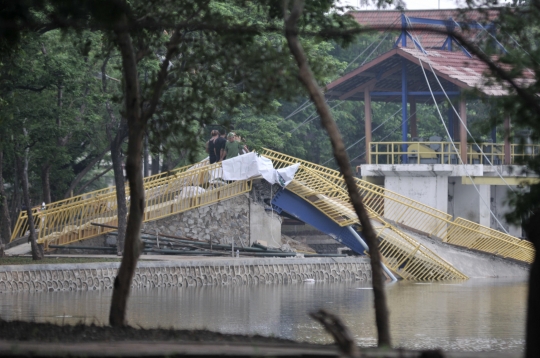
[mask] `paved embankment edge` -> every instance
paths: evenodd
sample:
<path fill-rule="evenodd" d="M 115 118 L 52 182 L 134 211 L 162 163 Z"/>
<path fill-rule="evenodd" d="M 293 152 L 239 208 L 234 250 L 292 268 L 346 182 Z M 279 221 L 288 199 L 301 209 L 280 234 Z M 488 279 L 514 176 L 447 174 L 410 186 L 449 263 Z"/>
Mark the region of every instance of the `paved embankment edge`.
<path fill-rule="evenodd" d="M 236 258 L 200 259 L 202 258 L 170 261 L 139 261 L 131 287 L 138 288 L 169 287 L 184 287 L 210 285 L 243 285 L 297 283 L 309 279 L 331 282 L 352 281 L 371 281 L 371 266 L 368 258 L 362 257 L 349 258 Z M 17 265 L 0 266 L 0 293 L 37 291 L 42 292 L 67 291 L 80 291 L 112 289 L 119 263 L 111 262 L 109 263 L 60 264 Z"/>

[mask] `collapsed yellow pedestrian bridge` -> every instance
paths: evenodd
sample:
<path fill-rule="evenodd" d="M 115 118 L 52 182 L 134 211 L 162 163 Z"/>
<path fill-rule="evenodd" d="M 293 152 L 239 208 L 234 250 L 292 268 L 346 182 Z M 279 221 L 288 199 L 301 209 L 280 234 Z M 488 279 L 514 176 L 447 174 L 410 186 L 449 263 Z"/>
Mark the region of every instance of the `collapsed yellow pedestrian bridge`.
<path fill-rule="evenodd" d="M 533 245 L 529 242 L 461 218 L 453 218 L 448 214 L 363 180 L 355 179 L 378 236 L 384 263 L 389 269 L 404 279 L 423 281 L 468 279 L 466 275 L 413 237 L 412 232 L 440 240 L 444 243 L 482 252 L 525 263 L 532 263 L 535 254 Z M 272 205 L 277 212 L 284 211 L 318 228 L 358 253 L 365 253 L 360 245 L 362 233 L 360 224 L 351 204 L 343 179 L 338 171 L 266 149 L 260 154 L 271 160 L 275 169 L 301 163 L 292 182 L 273 196 Z M 145 178 L 145 197 L 146 203 L 144 221 L 148 222 L 242 195 L 252 190 L 252 180 L 224 181 L 221 163 L 210 164 L 203 162 Z M 39 243 L 48 249 L 50 245 L 68 245 L 116 230 L 94 224 L 113 226 L 117 226 L 117 205 L 115 189 L 111 187 L 49 204 L 45 210 L 33 209 Z M 27 212 L 21 212 L 12 235 L 11 241 L 26 235 L 28 230 Z M 129 203 L 129 188 L 125 192 Z"/>

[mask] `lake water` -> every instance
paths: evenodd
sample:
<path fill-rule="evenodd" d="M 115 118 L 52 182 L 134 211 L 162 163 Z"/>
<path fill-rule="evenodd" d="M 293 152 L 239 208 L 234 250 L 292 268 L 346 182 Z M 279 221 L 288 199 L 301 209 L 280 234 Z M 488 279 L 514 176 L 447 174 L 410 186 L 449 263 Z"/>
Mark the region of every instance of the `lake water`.
<path fill-rule="evenodd" d="M 376 344 L 372 292 L 371 288 L 358 283 L 305 283 L 290 285 L 229 286 L 193 288 L 139 289 L 133 292 L 129 302 L 128 320 L 131 325 L 148 328 L 163 327 L 167 328 L 198 329 L 204 328 L 225 333 L 258 334 L 319 343 L 330 343 L 333 339 L 323 331 L 322 327 L 308 316 L 308 312 L 324 308 L 339 315 L 351 329 L 360 345 L 371 346 Z M 403 282 L 388 285 L 387 293 L 390 312 L 391 332 L 394 346 L 417 349 L 436 348 L 457 351 L 488 351 L 523 352 L 527 287 L 526 281 L 498 279 L 478 279 L 455 284 L 449 283 L 426 284 Z M 25 293 L 0 295 L 0 318 L 7 320 L 20 320 L 71 324 L 81 322 L 102 324 L 107 321 L 111 291 L 91 291 L 85 292 Z"/>

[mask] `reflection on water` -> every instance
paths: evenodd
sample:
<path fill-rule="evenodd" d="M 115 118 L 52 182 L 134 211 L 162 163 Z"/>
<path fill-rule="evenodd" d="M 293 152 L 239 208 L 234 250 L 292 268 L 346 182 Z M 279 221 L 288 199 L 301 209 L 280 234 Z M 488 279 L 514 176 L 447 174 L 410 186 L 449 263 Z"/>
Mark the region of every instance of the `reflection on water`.
<path fill-rule="evenodd" d="M 295 285 L 275 285 L 187 288 L 149 289 L 135 290 L 130 298 L 128 320 L 131 325 L 149 328 L 156 327 L 196 329 L 203 328 L 226 333 L 258 334 L 311 342 L 326 343 L 333 341 L 306 313 L 321 308 L 325 308 L 339 315 L 351 329 L 361 345 L 370 346 L 376 343 L 374 321 L 372 290 L 357 283 L 307 283 Z M 472 280 L 459 284 L 420 284 L 400 282 L 387 287 L 392 334 L 394 345 L 409 348 L 431 348 L 440 347 L 446 350 L 519 352 L 523 350 L 527 282 L 493 279 L 489 280 Z M 0 317 L 7 320 L 30 320 L 42 322 L 71 323 L 81 322 L 102 324 L 107 321 L 111 291 L 0 294 Z"/>

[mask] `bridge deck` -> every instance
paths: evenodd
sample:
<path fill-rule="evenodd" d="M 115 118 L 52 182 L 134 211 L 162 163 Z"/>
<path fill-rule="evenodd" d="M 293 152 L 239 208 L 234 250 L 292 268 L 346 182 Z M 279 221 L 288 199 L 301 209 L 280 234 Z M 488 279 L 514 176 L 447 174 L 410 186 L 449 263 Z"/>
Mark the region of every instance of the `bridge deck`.
<path fill-rule="evenodd" d="M 466 277 L 442 259 L 398 228 L 402 226 L 452 244 L 530 263 L 534 257 L 534 249 L 531 243 L 459 218 L 454 221 L 448 214 L 360 179 L 356 179 L 359 191 L 379 234 L 381 248 L 387 265 L 405 278 L 419 280 L 464 278 Z M 231 198 L 251 190 L 251 180 L 228 183 L 222 180 L 221 163 L 209 165 L 204 161 L 195 165 L 145 178 L 146 206 L 144 221 L 151 221 Z M 38 231 L 38 242 L 47 247 L 51 244 L 63 245 L 87 239 L 114 230 L 91 225 L 97 223 L 115 226 L 117 222 L 116 192 L 108 188 L 51 204 L 44 211 L 34 210 L 35 220 Z M 311 204 L 340 226 L 358 225 L 358 220 L 351 205 L 343 179 L 338 171 L 269 150 L 264 150 L 262 155 L 272 160 L 276 169 L 297 163 L 301 164 L 294 181 L 287 188 Z M 28 228 L 26 213 L 21 212 L 11 240 L 24 236 Z M 129 204 L 129 190 L 126 190 L 127 204 Z"/>

